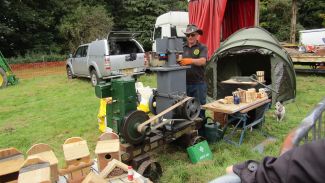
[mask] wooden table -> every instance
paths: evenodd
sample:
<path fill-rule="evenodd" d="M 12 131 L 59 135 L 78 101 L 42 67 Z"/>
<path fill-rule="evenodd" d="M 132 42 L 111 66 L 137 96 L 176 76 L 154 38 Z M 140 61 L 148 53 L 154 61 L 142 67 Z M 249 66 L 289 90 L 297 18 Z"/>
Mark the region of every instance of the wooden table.
<path fill-rule="evenodd" d="M 221 82 L 222 84 L 226 84 L 241 85 L 246 85 L 255 86 L 259 83 L 252 81 L 240 81 L 233 79 L 229 79 Z"/>
<path fill-rule="evenodd" d="M 206 104 L 202 106 L 204 109 L 209 110 L 215 112 L 223 113 L 227 114 L 231 114 L 244 110 L 248 108 L 251 110 L 256 108 L 270 101 L 271 100 L 266 97 L 266 98 L 258 99 L 256 101 L 249 103 L 241 103 L 237 105 L 235 104 L 223 104 L 217 101 L 215 101 L 211 103 Z"/>
<path fill-rule="evenodd" d="M 240 138 L 239 143 L 234 143 L 237 145 L 241 145 L 243 140 L 244 134 L 247 129 L 262 122 L 264 119 L 264 112 L 268 109 L 269 105 L 266 106 L 265 111 L 263 111 L 263 116 L 250 124 L 246 125 L 246 124 L 248 117 L 247 113 L 252 110 L 256 109 L 266 104 L 270 104 L 271 100 L 266 97 L 266 98 L 259 99 L 253 102 L 249 103 L 241 103 L 237 105 L 233 104 L 223 104 L 217 101 L 203 105 L 202 108 L 208 110 L 212 111 L 214 113 L 214 117 L 219 116 L 225 120 L 223 121 L 219 121 L 224 128 L 223 129 L 225 132 L 230 123 L 231 123 L 236 120 L 238 120 L 239 121 L 232 132 L 231 135 L 233 134 L 235 129 L 239 126 L 240 123 L 243 123 L 242 132 Z M 229 120 L 228 120 L 229 115 L 233 119 Z"/>

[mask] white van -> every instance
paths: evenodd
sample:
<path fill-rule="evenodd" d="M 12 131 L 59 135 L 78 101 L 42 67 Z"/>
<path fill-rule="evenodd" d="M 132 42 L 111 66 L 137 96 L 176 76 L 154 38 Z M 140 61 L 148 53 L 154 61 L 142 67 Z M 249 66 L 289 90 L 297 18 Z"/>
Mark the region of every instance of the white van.
<path fill-rule="evenodd" d="M 136 75 L 143 74 L 146 68 L 146 59 L 145 55 L 144 50 L 141 44 L 133 38 L 140 33 L 126 32 L 115 32 L 111 31 L 107 39 L 99 40 L 92 41 L 91 43 L 80 45 L 74 55 L 71 55 L 66 64 L 67 75 L 69 79 L 76 77 L 86 77 L 91 78 L 91 82 L 93 86 L 97 85 L 101 80 L 104 80 L 127 75 Z"/>
<path fill-rule="evenodd" d="M 299 41 L 300 39 L 300 44 L 305 45 L 323 46 L 325 46 L 325 28 L 321 28 L 323 29 L 317 29 L 305 30 L 299 31 L 299 37 L 300 35 Z"/>
<path fill-rule="evenodd" d="M 186 37 L 184 33 L 188 24 L 189 24 L 189 17 L 188 12 L 174 11 L 170 11 L 157 17 L 152 37 L 153 43 L 152 48 L 152 52 L 150 61 L 150 65 L 153 66 L 158 66 L 164 64 L 164 62 L 159 62 L 158 57 L 158 55 L 156 55 L 156 39 L 166 37 L 172 37 L 183 38 L 185 42 L 186 41 Z"/>

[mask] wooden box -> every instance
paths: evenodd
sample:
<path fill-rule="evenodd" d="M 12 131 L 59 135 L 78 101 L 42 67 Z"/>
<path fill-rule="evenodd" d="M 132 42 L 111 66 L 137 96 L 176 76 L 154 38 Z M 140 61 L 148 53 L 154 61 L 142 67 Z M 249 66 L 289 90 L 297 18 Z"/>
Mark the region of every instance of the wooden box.
<path fill-rule="evenodd" d="M 0 152 L 0 182 L 4 182 L 15 181 L 18 179 L 18 174 L 19 170 L 22 166 L 24 162 L 24 155 L 19 151 L 15 148 L 10 147 L 12 148 L 1 149 Z"/>
<path fill-rule="evenodd" d="M 64 156 L 67 166 L 63 169 L 59 169 L 60 175 L 68 175 L 68 182 L 81 182 L 86 176 L 90 171 L 90 168 L 93 163 L 93 162 L 90 157 L 89 148 L 88 150 L 87 142 L 80 137 L 74 137 L 67 139 L 63 145 L 63 148 Z"/>
<path fill-rule="evenodd" d="M 50 163 L 41 159 L 37 157 L 33 157 L 35 158 L 30 158 L 26 160 L 22 168 L 21 168 L 19 172 L 18 183 L 40 183 L 38 182 L 47 183 L 51 183 L 50 168 Z"/>
<path fill-rule="evenodd" d="M 108 163 L 114 159 L 121 161 L 120 145 L 119 136 L 114 133 L 105 133 L 100 136 L 99 141 L 98 141 L 96 146 L 95 153 L 97 155 L 98 161 L 98 167 L 99 171 L 101 171 L 106 167 Z"/>
<path fill-rule="evenodd" d="M 58 181 L 59 176 L 58 173 L 58 160 L 51 148 L 51 147 L 46 144 L 42 144 L 42 143 L 40 144 L 36 144 L 31 147 L 27 152 L 28 158 L 26 159 L 31 159 L 39 157 L 39 158 L 50 163 L 51 174 L 51 178 L 52 182 Z"/>

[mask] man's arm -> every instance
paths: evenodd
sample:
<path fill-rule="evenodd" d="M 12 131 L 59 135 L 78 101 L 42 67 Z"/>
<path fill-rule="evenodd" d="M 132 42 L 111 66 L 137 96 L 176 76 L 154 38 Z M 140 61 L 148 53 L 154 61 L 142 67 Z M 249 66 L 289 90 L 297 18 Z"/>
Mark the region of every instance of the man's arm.
<path fill-rule="evenodd" d="M 208 60 L 204 57 L 203 57 L 196 59 L 192 59 L 192 65 L 201 66 L 205 65 L 206 64 L 206 60 Z"/>

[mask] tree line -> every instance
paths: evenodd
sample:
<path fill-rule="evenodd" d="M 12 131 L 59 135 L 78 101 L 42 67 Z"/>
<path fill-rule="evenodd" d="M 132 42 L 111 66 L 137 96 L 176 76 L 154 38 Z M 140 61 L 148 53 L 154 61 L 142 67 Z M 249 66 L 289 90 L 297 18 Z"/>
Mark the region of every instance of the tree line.
<path fill-rule="evenodd" d="M 0 7 L 2 11 L 0 15 L 0 51 L 7 57 L 23 56 L 28 53 L 59 54 L 67 55 L 69 53 L 74 51 L 79 44 L 88 42 L 97 38 L 105 38 L 110 30 L 144 31 L 139 40 L 147 51 L 151 49 L 151 43 L 150 39 L 156 17 L 166 12 L 174 10 L 182 10 L 187 11 L 187 0 L 89 0 L 48 0 L 44 1 L 40 0 L 1 0 Z M 260 25 L 272 33 L 281 41 L 289 41 L 291 0 L 261 0 L 260 7 Z M 324 0 L 298 0 L 297 30 L 325 27 L 325 5 Z"/>

